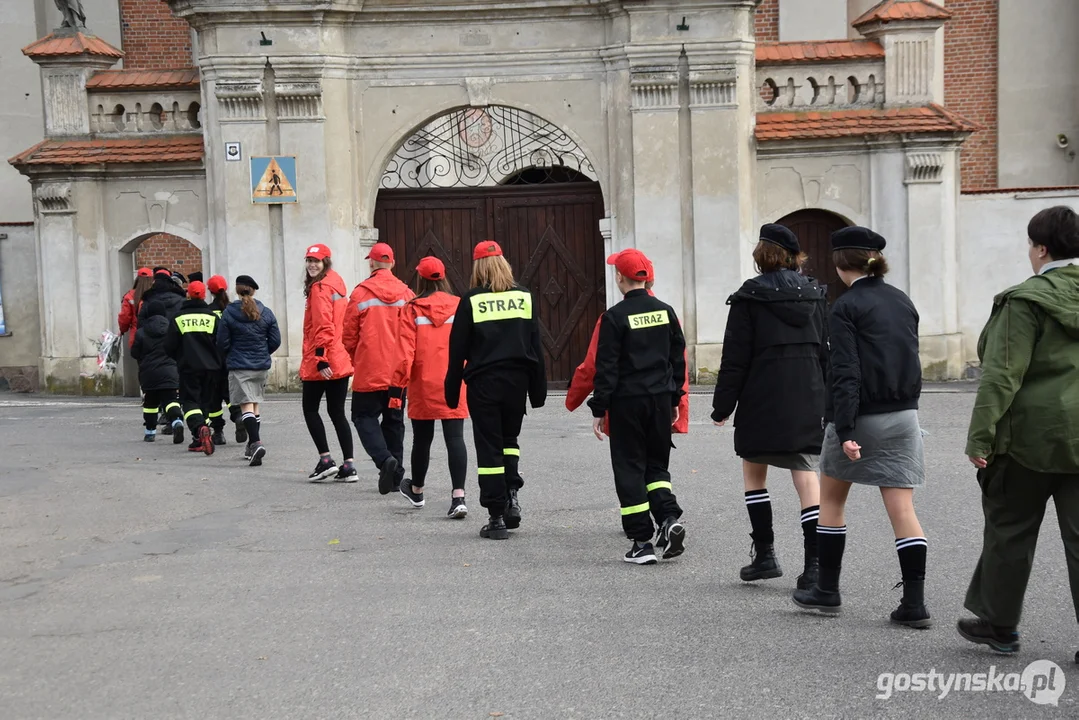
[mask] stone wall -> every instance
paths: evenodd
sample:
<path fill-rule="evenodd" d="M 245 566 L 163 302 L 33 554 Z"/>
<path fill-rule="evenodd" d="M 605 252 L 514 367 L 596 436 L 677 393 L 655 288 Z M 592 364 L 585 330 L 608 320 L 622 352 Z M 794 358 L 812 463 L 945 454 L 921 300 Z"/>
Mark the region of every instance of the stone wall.
<path fill-rule="evenodd" d="M 191 29 L 187 22 L 174 16 L 165 0 L 119 0 L 119 8 L 122 21 L 122 48 L 126 54 L 123 63 L 124 68 L 141 70 L 183 68 L 194 66 Z"/>
<path fill-rule="evenodd" d="M 136 267 L 148 267 L 163 266 L 181 273 L 186 276 L 203 270 L 202 254 L 199 249 L 181 237 L 167 233 L 158 233 L 145 239 L 136 249 L 134 255 L 134 262 Z"/>
<path fill-rule="evenodd" d="M 779 26 L 780 0 L 763 0 L 756 9 L 754 21 L 755 39 L 759 42 L 775 42 L 779 40 Z"/>
<path fill-rule="evenodd" d="M 39 369 L 41 344 L 38 283 L 35 243 L 35 230 L 32 224 L 0 224 L 0 235 L 8 236 L 0 239 L 0 294 L 2 300 L 6 334 L 0 337 L 0 390 L 12 390 L 20 392 L 31 392 L 39 389 Z"/>
<path fill-rule="evenodd" d="M 962 189 L 967 190 L 998 188 L 997 145 L 998 107 L 998 0 L 948 0 L 945 7 L 953 16 L 945 25 L 944 79 L 946 107 L 983 126 L 964 143 L 960 156 Z"/>

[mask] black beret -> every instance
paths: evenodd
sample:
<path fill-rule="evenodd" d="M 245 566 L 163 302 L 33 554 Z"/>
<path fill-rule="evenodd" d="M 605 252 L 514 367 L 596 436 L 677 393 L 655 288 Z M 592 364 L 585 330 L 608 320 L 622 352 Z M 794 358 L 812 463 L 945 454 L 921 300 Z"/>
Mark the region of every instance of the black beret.
<path fill-rule="evenodd" d="M 172 279 L 176 282 L 184 284 L 188 281 L 183 274 L 177 271 L 173 271 L 171 275 Z"/>
<path fill-rule="evenodd" d="M 856 249 L 876 251 L 882 251 L 886 245 L 886 239 L 870 229 L 859 226 L 850 226 L 831 233 L 831 243 L 833 251 L 843 249 Z"/>
<path fill-rule="evenodd" d="M 244 285 L 249 287 L 254 290 L 258 290 L 259 288 L 258 284 L 254 281 L 252 277 L 248 275 L 240 275 L 236 277 L 235 286 Z"/>
<path fill-rule="evenodd" d="M 796 255 L 800 253 L 800 247 L 797 236 L 787 227 L 779 224 L 764 224 L 760 230 L 760 241 L 767 242 L 779 246 Z"/>
<path fill-rule="evenodd" d="M 203 280 L 203 273 L 198 271 L 191 273 L 188 277 L 188 281 L 191 282 L 197 281 L 202 282 Z"/>

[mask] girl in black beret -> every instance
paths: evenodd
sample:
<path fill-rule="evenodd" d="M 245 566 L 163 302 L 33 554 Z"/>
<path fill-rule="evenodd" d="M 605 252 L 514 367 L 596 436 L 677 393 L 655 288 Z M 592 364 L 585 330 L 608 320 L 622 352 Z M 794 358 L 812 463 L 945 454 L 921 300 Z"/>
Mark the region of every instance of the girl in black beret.
<path fill-rule="evenodd" d="M 714 395 L 712 418 L 717 427 L 724 425 L 736 408 L 734 441 L 736 454 L 743 459 L 744 497 L 752 528 L 753 549 L 752 562 L 739 571 L 743 582 L 783 576 L 773 549 L 772 506 L 766 485 L 768 466 L 789 470 L 799 496 L 804 544 L 804 567 L 796 587 L 809 588 L 817 582 L 817 523 L 819 507 L 819 483 L 816 470 L 822 442 L 825 405 L 825 372 L 827 357 L 825 291 L 814 281 L 799 272 L 806 259 L 793 232 L 780 224 L 763 225 L 753 256 L 760 275 L 747 281 L 727 301 L 729 309 L 721 366 Z"/>
<path fill-rule="evenodd" d="M 916 628 L 927 628 L 932 621 L 923 601 L 927 543 L 913 506 L 913 488 L 924 485 L 924 453 L 917 411 L 921 385 L 917 311 L 907 295 L 882 280 L 889 268 L 882 253 L 886 239 L 864 227 L 849 227 L 832 234 L 833 259 L 840 277 L 850 290 L 834 303 L 829 322 L 830 360 L 830 422 L 826 429 L 821 459 L 821 498 L 818 530 L 819 576 L 817 586 L 794 591 L 793 600 L 798 606 L 831 614 L 840 612 L 839 578 L 846 535 L 844 509 L 852 483 L 878 487 L 894 530 L 904 589 L 901 605 L 891 613 L 891 622 Z"/>

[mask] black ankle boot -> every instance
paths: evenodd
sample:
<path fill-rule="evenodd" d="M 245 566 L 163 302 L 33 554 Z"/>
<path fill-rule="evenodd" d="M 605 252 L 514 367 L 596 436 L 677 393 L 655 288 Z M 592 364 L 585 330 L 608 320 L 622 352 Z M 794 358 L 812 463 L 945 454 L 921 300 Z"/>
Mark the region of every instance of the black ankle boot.
<path fill-rule="evenodd" d="M 901 584 L 904 591 L 899 607 L 891 613 L 890 618 L 893 623 L 919 629 L 924 629 L 930 627 L 932 623 L 929 612 L 924 604 L 924 577 L 918 578 L 905 579 Z"/>
<path fill-rule="evenodd" d="M 487 539 L 504 540 L 509 538 L 508 528 L 502 515 L 490 517 L 488 524 L 483 526 L 480 531 L 480 536 Z"/>
<path fill-rule="evenodd" d="M 797 578 L 796 585 L 797 589 L 803 590 L 807 590 L 817 585 L 819 578 L 819 566 L 817 557 L 813 556 L 806 558 L 803 573 Z"/>
<path fill-rule="evenodd" d="M 521 509 L 518 498 L 518 489 L 510 489 L 508 492 L 508 498 L 505 517 L 506 527 L 510 529 L 516 529 L 520 527 L 522 518 Z"/>
<path fill-rule="evenodd" d="M 793 592 L 792 599 L 795 604 L 803 609 L 816 610 L 826 614 L 838 614 L 841 609 L 841 597 L 838 591 L 822 590 L 818 584 L 806 589 L 797 589 Z"/>
<path fill-rule="evenodd" d="M 759 543 L 754 540 L 752 552 L 752 563 L 740 569 L 740 579 L 747 582 L 781 577 L 783 573 L 777 561 L 772 543 Z"/>

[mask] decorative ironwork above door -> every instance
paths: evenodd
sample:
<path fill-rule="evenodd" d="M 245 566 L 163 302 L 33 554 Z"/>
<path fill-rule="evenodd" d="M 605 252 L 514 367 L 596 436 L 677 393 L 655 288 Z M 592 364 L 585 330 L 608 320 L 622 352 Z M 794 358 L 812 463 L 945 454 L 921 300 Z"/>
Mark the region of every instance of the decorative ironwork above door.
<path fill-rule="evenodd" d="M 440 117 L 422 128 L 405 141 L 390 160 L 380 182 L 380 188 L 438 188 L 495 186 L 510 182 L 518 183 L 562 181 L 579 174 L 595 180 L 594 167 L 576 142 L 560 128 L 529 112 L 504 106 L 462 108 Z M 537 173 L 522 172 L 534 168 L 547 172 Z"/>

